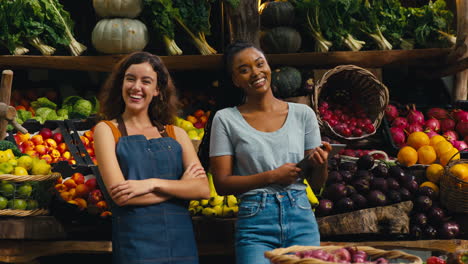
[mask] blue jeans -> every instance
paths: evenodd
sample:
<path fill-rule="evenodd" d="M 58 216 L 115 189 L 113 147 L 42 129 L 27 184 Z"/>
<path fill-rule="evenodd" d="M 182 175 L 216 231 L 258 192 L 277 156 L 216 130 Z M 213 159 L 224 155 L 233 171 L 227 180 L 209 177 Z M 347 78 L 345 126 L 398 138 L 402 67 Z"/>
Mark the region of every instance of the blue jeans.
<path fill-rule="evenodd" d="M 274 194 L 261 193 L 254 195 L 246 196 L 242 197 L 239 207 L 235 238 L 236 242 L 236 263 L 241 264 L 262 264 L 260 263 L 270 264 L 269 260 L 264 257 L 264 252 L 283 247 L 287 247 L 295 245 L 314 246 L 320 246 L 320 237 L 317 223 L 309 202 L 305 191 L 292 190 Z"/>

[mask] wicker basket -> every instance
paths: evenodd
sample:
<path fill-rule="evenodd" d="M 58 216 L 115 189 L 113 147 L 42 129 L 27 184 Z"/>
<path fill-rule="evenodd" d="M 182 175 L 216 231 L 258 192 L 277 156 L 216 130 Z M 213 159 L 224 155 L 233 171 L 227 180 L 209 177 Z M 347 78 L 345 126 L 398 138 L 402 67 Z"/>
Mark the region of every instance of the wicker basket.
<path fill-rule="evenodd" d="M 327 134 L 350 141 L 363 139 L 374 134 L 381 123 L 385 113 L 385 109 L 389 102 L 389 93 L 387 87 L 376 78 L 370 71 L 354 65 L 340 65 L 328 71 L 324 74 L 315 88 L 312 101 L 314 110 L 317 114 L 318 123 L 323 133 Z M 346 137 L 334 131 L 332 127 L 326 122 L 322 120 L 319 114 L 319 100 L 326 95 L 332 95 L 336 89 L 344 86 L 349 88 L 350 96 L 366 109 L 367 115 L 372 120 L 375 129 L 374 132 L 357 137 Z"/>
<path fill-rule="evenodd" d="M 276 264 L 334 264 L 336 263 L 313 258 L 309 258 L 301 259 L 293 254 L 287 254 L 308 250 L 314 250 L 319 249 L 323 250 L 327 252 L 332 252 L 338 249 L 343 248 L 343 246 L 293 246 L 286 248 L 280 248 L 270 251 L 265 252 L 265 257 L 269 259 L 271 263 Z M 404 263 L 418 264 L 422 264 L 422 260 L 418 257 L 401 251 L 395 250 L 388 251 L 365 246 L 358 246 L 354 247 L 358 250 L 361 250 L 367 253 L 368 257 L 369 257 L 373 260 L 382 257 L 390 260 L 403 259 L 407 261 Z M 396 263 L 392 261 L 391 263 Z"/>
<path fill-rule="evenodd" d="M 45 215 L 49 214 L 47 206 L 54 192 L 49 189 L 53 187 L 54 181 L 62 175 L 59 173 L 53 173 L 49 175 L 29 175 L 21 176 L 8 174 L 4 174 L 0 175 L 0 181 L 4 183 L 6 182 L 16 184 L 14 185 L 28 182 L 35 186 L 36 190 L 32 193 L 31 197 L 35 198 L 38 202 L 40 208 L 29 210 L 6 209 L 0 210 L 0 216 L 15 216 L 19 217 L 32 216 Z M 16 199 L 16 191 L 15 189 L 15 194 L 9 199 Z"/>
<path fill-rule="evenodd" d="M 450 168 L 457 164 L 468 163 L 468 159 L 464 159 L 452 160 L 455 156 L 461 154 L 459 153 L 454 154 L 451 159 L 445 167 L 445 171 L 440 180 L 440 199 L 442 204 L 449 210 L 454 212 L 463 213 L 468 213 L 468 182 L 462 180 L 457 177 L 450 172 Z"/>

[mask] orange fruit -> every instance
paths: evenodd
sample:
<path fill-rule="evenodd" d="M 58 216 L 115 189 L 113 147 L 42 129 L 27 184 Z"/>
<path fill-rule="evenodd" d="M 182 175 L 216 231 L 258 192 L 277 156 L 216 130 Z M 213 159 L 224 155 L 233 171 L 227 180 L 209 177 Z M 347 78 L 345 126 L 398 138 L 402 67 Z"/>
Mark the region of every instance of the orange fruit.
<path fill-rule="evenodd" d="M 430 143 L 430 139 L 428 135 L 426 133 L 418 131 L 419 132 L 414 132 L 409 135 L 407 140 L 407 144 L 417 150 L 418 149 L 423 146 L 431 144 Z"/>
<path fill-rule="evenodd" d="M 439 183 L 441 177 L 444 173 L 444 168 L 442 165 L 435 163 L 431 165 L 426 169 L 426 178 L 430 181 L 436 184 Z M 468 167 L 467 168 L 468 170 Z"/>
<path fill-rule="evenodd" d="M 432 164 L 437 158 L 436 152 L 432 146 L 427 145 L 421 147 L 417 150 L 418 156 L 418 163 L 421 164 Z"/>
<path fill-rule="evenodd" d="M 424 182 L 418 187 L 422 188 L 420 187 L 425 187 L 425 186 L 430 188 L 434 190 L 437 195 L 439 193 L 439 189 L 438 185 L 434 184 L 433 182 L 427 181 L 425 182 Z"/>
<path fill-rule="evenodd" d="M 460 155 L 459 153 L 457 154 L 458 150 L 457 149 L 452 147 L 452 149 L 444 153 L 439 157 L 440 163 L 441 165 L 445 166 L 447 165 L 449 161 L 458 160 L 460 159 Z M 455 155 L 456 153 L 457 155 Z"/>
<path fill-rule="evenodd" d="M 463 164 L 456 164 L 449 169 L 452 174 L 458 178 L 465 181 L 468 181 L 468 167 Z"/>
<path fill-rule="evenodd" d="M 401 148 L 398 153 L 397 155 L 397 159 L 399 163 L 405 166 L 410 166 L 415 165 L 418 159 L 418 155 L 417 151 L 413 148 L 409 146 L 404 146 L 406 147 Z"/>
<path fill-rule="evenodd" d="M 435 144 L 434 148 L 436 152 L 439 157 L 440 158 L 444 153 L 452 150 L 453 149 L 453 145 L 450 142 L 446 141 L 441 141 Z"/>
<path fill-rule="evenodd" d="M 446 140 L 443 136 L 439 135 L 436 135 L 431 138 L 430 139 L 430 145 L 434 147 L 435 147 L 436 144 L 442 141 L 446 141 Z"/>

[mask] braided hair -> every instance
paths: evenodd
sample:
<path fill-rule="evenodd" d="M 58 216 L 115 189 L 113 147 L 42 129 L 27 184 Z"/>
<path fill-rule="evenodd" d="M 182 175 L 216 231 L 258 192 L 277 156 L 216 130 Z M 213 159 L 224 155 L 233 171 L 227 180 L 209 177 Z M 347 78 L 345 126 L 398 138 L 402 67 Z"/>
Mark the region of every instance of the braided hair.
<path fill-rule="evenodd" d="M 223 64 L 222 71 L 219 76 L 222 76 L 217 91 L 215 95 L 216 103 L 215 109 L 212 111 L 205 127 L 205 133 L 199 148 L 198 155 L 202 164 L 207 172 L 209 169 L 209 147 L 211 135 L 211 128 L 213 119 L 217 111 L 224 108 L 238 106 L 245 102 L 245 92 L 240 88 L 235 86 L 232 80 L 233 69 L 232 69 L 234 57 L 240 52 L 248 48 L 254 48 L 263 53 L 259 48 L 248 42 L 242 41 L 235 41 L 226 47 L 223 57 Z"/>

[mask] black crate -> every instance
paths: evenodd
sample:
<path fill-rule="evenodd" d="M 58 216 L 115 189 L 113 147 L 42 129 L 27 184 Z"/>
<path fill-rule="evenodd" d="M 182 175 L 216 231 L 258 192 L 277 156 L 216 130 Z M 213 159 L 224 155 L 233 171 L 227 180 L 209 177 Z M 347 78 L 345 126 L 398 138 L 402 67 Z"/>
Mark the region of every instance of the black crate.
<path fill-rule="evenodd" d="M 95 119 L 93 118 L 88 118 L 90 119 L 82 120 L 65 120 L 65 123 L 70 132 L 73 142 L 79 152 L 80 157 L 83 159 L 84 163 L 85 164 L 89 166 L 95 166 L 95 164 L 94 163 L 81 140 L 79 132 L 85 130 L 90 130 L 96 123 Z"/>

